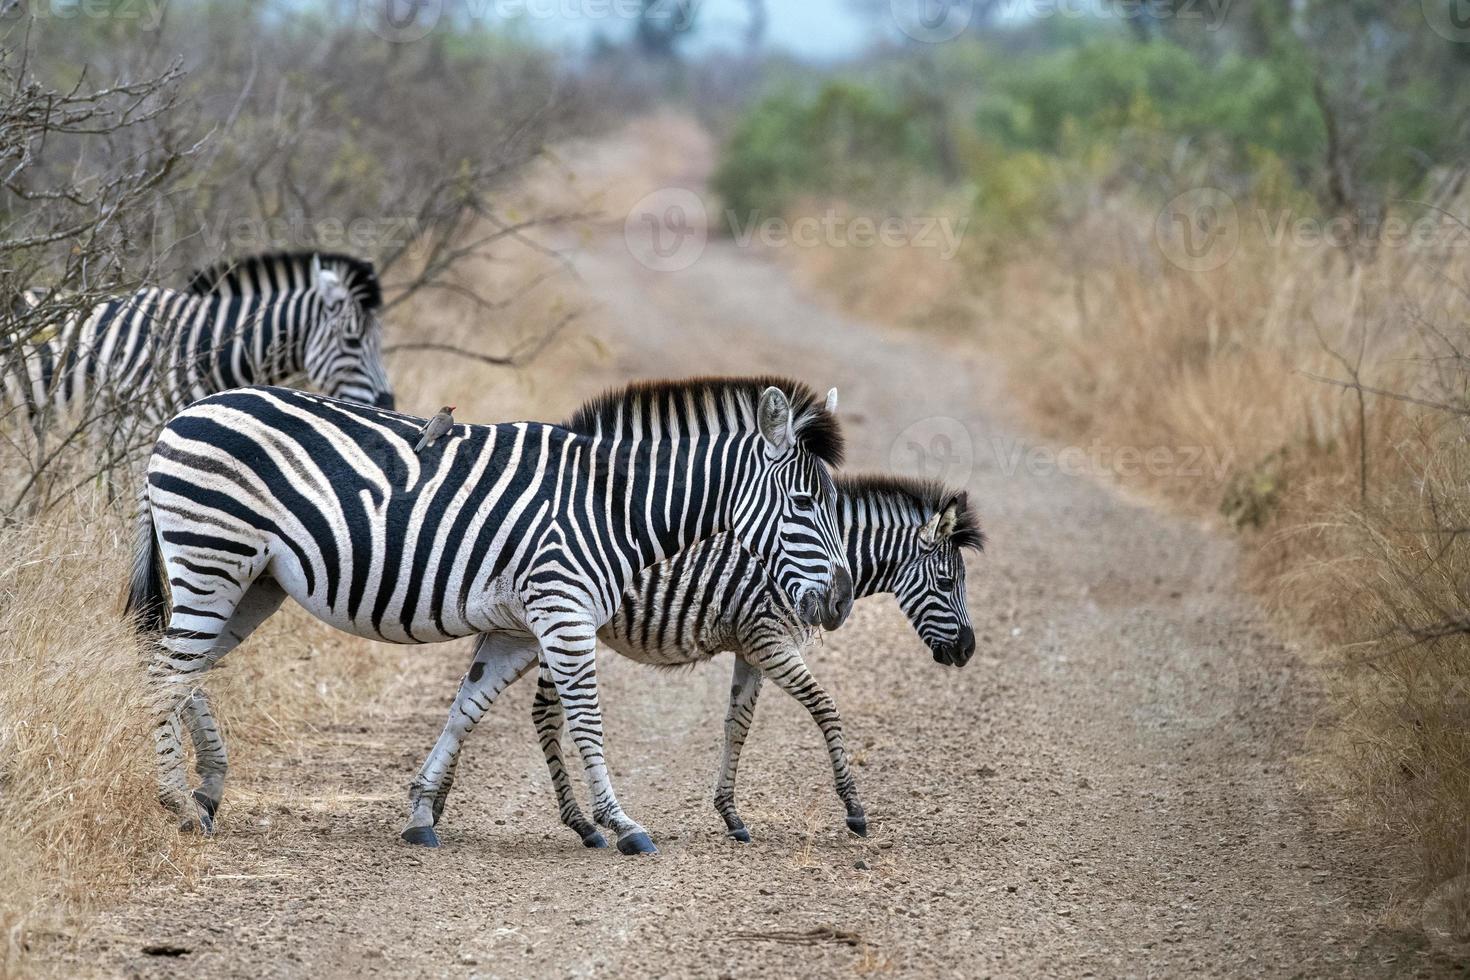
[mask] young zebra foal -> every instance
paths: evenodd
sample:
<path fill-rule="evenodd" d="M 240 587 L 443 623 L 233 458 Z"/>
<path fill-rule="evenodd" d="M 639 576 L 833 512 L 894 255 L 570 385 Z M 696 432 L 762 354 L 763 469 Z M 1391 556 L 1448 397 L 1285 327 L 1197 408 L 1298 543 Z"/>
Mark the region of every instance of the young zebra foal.
<path fill-rule="evenodd" d="M 74 317 L 25 353 L 23 377 L 15 374 L 3 378 L 6 403 L 21 406 L 32 421 L 104 399 L 122 402 L 153 431 L 176 411 L 205 396 L 251 383 L 283 383 L 300 374 L 326 394 L 392 409 L 394 398 L 380 354 L 380 288 L 371 262 L 332 253 L 301 252 L 267 254 L 221 263 L 192 275 L 186 291 L 152 287 L 98 304 L 86 317 Z"/>
<path fill-rule="evenodd" d="M 149 675 L 158 695 L 155 737 L 162 801 L 186 828 L 210 828 L 224 788 L 226 752 L 197 679 L 271 615 L 288 594 L 319 619 L 355 635 L 398 643 L 428 643 L 479 634 L 475 663 L 464 678 L 442 736 L 411 787 L 407 841 L 437 846 L 434 828 L 461 745 L 502 688 L 540 661 L 567 712 L 601 824 L 613 830 L 624 853 L 654 850 L 645 830 L 622 813 L 605 764 L 594 658 L 596 631 L 611 617 L 617 598 L 639 572 L 713 534 L 728 531 L 765 561 L 778 588 L 806 623 L 841 624 L 851 603 L 851 578 L 836 527 L 835 488 L 826 467 L 842 458 L 833 391 L 824 407 L 807 387 L 786 380 L 736 378 L 638 384 L 588 403 L 565 427 L 532 422 L 453 426 L 453 436 L 420 455 L 412 451 L 425 421 L 295 390 L 263 387 L 237 389 L 198 401 L 165 425 L 151 459 L 128 609 L 158 642 Z M 182 768 L 181 716 L 193 737 L 202 785 L 191 797 Z"/>
<path fill-rule="evenodd" d="M 806 707 L 824 735 L 848 828 L 865 837 L 866 821 L 849 764 L 836 705 L 805 664 L 802 653 L 815 637 L 815 631 L 792 616 L 764 569 L 728 535 L 720 535 L 643 572 L 623 594 L 619 611 L 597 634 L 604 643 L 630 659 L 659 667 L 696 663 L 728 650 L 736 653 L 722 759 L 715 788 L 715 806 L 735 840 L 750 841 L 750 835 L 735 808 L 735 782 L 740 753 L 748 733 L 763 678 L 768 678 Z M 838 522 L 853 577 L 854 598 L 890 592 L 938 663 L 963 667 L 974 651 L 974 635 L 966 603 L 963 549 L 982 550 L 985 538 L 964 494 L 914 479 L 871 477 L 838 477 Z M 581 812 L 560 754 L 562 714 L 555 686 L 543 670 L 533 706 L 533 719 L 552 777 L 562 820 L 592 848 L 606 843 Z"/>

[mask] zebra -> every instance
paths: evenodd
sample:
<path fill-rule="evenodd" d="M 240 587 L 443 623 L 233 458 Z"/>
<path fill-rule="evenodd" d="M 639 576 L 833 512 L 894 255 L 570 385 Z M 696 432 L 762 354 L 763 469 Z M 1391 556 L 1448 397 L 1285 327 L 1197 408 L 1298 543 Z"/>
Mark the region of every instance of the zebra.
<path fill-rule="evenodd" d="M 277 252 L 221 262 L 192 274 L 184 291 L 153 286 L 99 303 L 84 316 L 73 315 L 48 337 L 43 331 L 22 357 L 8 358 L 10 370 L 3 379 L 5 403 L 23 411 L 33 425 L 101 399 L 128 407 L 150 436 L 179 408 L 208 395 L 251 383 L 280 383 L 301 375 L 326 394 L 392 409 L 394 398 L 381 355 L 381 290 L 372 263 L 349 256 L 322 252 Z M 15 305 L 17 317 L 36 316 L 47 294 L 34 290 Z"/>
<path fill-rule="evenodd" d="M 555 684 L 581 757 L 599 823 L 615 832 L 622 853 L 653 852 L 647 832 L 619 807 L 606 767 L 595 671 L 595 637 L 638 572 L 717 532 L 728 531 L 769 566 L 777 587 L 803 622 L 839 626 L 851 605 L 852 581 L 836 526 L 834 481 L 827 470 L 843 457 L 834 388 L 823 405 L 805 385 L 779 378 L 715 378 L 636 384 L 589 401 L 563 426 L 538 423 L 458 424 L 420 455 L 411 451 L 425 420 L 301 391 L 270 387 L 240 388 L 199 400 L 165 424 L 149 462 L 127 609 L 150 642 L 160 800 L 185 829 L 211 831 L 226 773 L 225 748 L 197 678 L 268 618 L 288 595 L 322 621 L 359 636 L 399 643 L 430 643 L 477 634 L 475 661 L 463 678 L 442 734 L 409 790 L 410 819 L 401 836 L 411 843 L 438 846 L 434 827 L 461 745 L 501 689 L 539 661 Z M 182 767 L 181 717 L 190 731 L 202 784 L 191 796 Z"/>
<path fill-rule="evenodd" d="M 731 838 L 748 843 L 751 837 L 734 804 L 736 772 L 763 678 L 769 678 L 806 708 L 823 732 L 848 829 L 866 837 L 867 823 L 852 775 L 836 705 L 805 664 L 802 651 L 817 638 L 813 628 L 792 616 L 760 564 L 727 535 L 717 535 L 640 574 L 623 593 L 617 614 L 597 632 L 604 644 L 634 661 L 664 668 L 698 663 L 728 650 L 736 654 L 714 802 Z M 885 476 L 837 477 L 839 527 L 853 579 L 854 598 L 892 592 L 910 623 L 940 664 L 962 667 L 975 651 L 975 637 L 966 602 L 963 549 L 984 550 L 985 536 L 965 494 L 929 481 Z M 582 813 L 564 764 L 561 748 L 562 711 L 553 679 L 542 669 L 532 707 L 533 723 L 549 769 L 562 820 L 589 847 L 606 847 L 604 838 Z"/>

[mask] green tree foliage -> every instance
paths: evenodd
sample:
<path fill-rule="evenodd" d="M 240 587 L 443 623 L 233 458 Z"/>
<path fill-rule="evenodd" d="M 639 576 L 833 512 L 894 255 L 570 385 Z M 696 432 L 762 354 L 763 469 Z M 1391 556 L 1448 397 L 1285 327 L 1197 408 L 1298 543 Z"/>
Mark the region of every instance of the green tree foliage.
<path fill-rule="evenodd" d="M 957 147 L 983 214 L 1017 227 L 1055 218 L 1069 188 L 1086 181 L 1164 191 L 1181 178 L 1257 194 L 1311 196 L 1325 213 L 1372 214 L 1396 197 L 1410 197 L 1438 172 L 1464 158 L 1470 136 L 1470 89 L 1462 84 L 1469 45 L 1453 43 L 1430 28 L 1418 5 L 1308 1 L 1295 6 L 1243 0 L 1217 25 L 1163 17 L 1138 26 L 1116 18 L 1044 19 L 1021 25 L 995 26 L 939 49 L 879 58 L 819 87 L 789 88 L 753 106 L 737 124 L 727 144 L 716 185 L 732 208 L 777 212 L 799 193 L 835 194 L 858 199 L 888 192 L 917 174 L 937 174 L 936 133 Z M 927 100 L 904 97 L 903 66 L 918 63 L 934 78 Z"/>
<path fill-rule="evenodd" d="M 881 88 L 855 81 L 834 79 L 807 95 L 790 89 L 763 100 L 737 122 L 712 183 L 727 208 L 742 217 L 779 214 L 796 194 L 817 192 L 864 201 L 878 200 L 892 193 L 894 184 L 908 175 L 927 173 L 935 167 L 935 152 L 922 120 L 907 112 L 905 105 Z"/>

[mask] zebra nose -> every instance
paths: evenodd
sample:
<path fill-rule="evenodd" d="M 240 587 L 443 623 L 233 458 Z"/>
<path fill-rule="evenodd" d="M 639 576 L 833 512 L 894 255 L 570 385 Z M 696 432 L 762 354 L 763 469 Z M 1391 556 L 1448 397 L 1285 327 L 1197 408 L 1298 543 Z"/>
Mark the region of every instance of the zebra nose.
<path fill-rule="evenodd" d="M 973 654 L 975 647 L 975 639 L 973 629 L 968 626 L 963 626 L 960 630 L 955 640 L 951 643 L 945 643 L 930 648 L 935 662 L 946 665 L 960 667 L 966 664 Z"/>
<path fill-rule="evenodd" d="M 953 662 L 955 666 L 962 666 L 968 662 L 975 650 L 975 637 L 972 627 L 966 626 L 961 628 L 954 647 Z"/>
<path fill-rule="evenodd" d="M 853 585 L 850 572 L 845 568 L 839 567 L 834 570 L 832 583 L 828 591 L 827 607 L 822 624 L 825 629 L 834 630 L 841 626 L 850 612 L 853 596 Z"/>

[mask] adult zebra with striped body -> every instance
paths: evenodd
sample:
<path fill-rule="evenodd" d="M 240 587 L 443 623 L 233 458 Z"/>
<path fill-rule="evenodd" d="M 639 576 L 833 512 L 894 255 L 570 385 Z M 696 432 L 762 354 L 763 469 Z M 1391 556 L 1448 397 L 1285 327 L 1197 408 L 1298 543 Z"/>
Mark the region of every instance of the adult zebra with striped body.
<path fill-rule="evenodd" d="M 866 819 L 852 775 L 836 705 L 805 664 L 802 651 L 816 638 L 814 629 L 792 616 L 761 564 L 728 535 L 718 535 L 640 574 L 623 594 L 619 610 L 597 635 L 607 646 L 638 662 L 667 668 L 699 662 L 729 650 L 736 654 L 715 803 L 732 837 L 748 842 L 749 834 L 735 807 L 735 782 L 740 752 L 748 733 L 763 678 L 769 678 L 806 708 L 823 733 L 849 829 L 866 836 Z M 856 598 L 890 592 L 937 662 L 962 667 L 974 652 L 974 634 L 966 604 L 963 548 L 983 549 L 984 536 L 964 494 L 931 483 L 891 477 L 839 477 L 837 513 Z M 589 847 L 606 846 L 580 809 L 561 755 L 562 714 L 555 685 L 543 670 L 533 705 L 533 720 L 551 775 L 562 819 Z"/>
<path fill-rule="evenodd" d="M 106 400 L 141 420 L 149 435 L 179 409 L 210 394 L 253 383 L 280 383 L 301 376 L 326 394 L 392 409 L 394 400 L 381 355 L 381 290 L 371 263 L 339 254 L 303 252 L 268 254 L 224 262 L 193 274 L 185 291 L 153 287 L 97 304 L 86 316 L 73 316 L 13 363 L 18 367 L 3 379 L 6 403 L 23 408 L 32 423 Z"/>
<path fill-rule="evenodd" d="M 209 397 L 184 410 L 164 427 L 151 459 L 129 605 L 146 632 L 162 631 L 149 674 L 160 693 L 156 733 L 161 799 L 187 826 L 210 826 L 223 789 L 225 754 L 206 699 L 192 691 L 197 678 L 265 620 L 288 595 L 322 620 L 361 637 L 419 644 L 479 634 L 474 663 L 463 679 L 444 732 L 410 789 L 409 841 L 437 845 L 433 824 L 461 745 L 499 691 L 540 660 L 555 685 L 587 773 L 597 821 L 615 832 L 623 852 L 652 851 L 648 836 L 619 806 L 605 767 L 595 671 L 595 637 L 638 572 L 717 532 L 728 531 L 765 561 L 780 589 L 805 621 L 837 626 L 851 605 L 851 581 L 834 521 L 835 488 L 826 467 L 842 458 L 833 391 L 824 407 L 805 386 L 777 379 L 711 379 L 638 385 L 595 399 L 563 426 L 528 422 L 458 426 L 420 455 L 411 450 L 424 421 L 285 388 L 245 388 Z M 191 799 L 182 769 L 179 714 L 193 735 L 202 786 Z"/>

